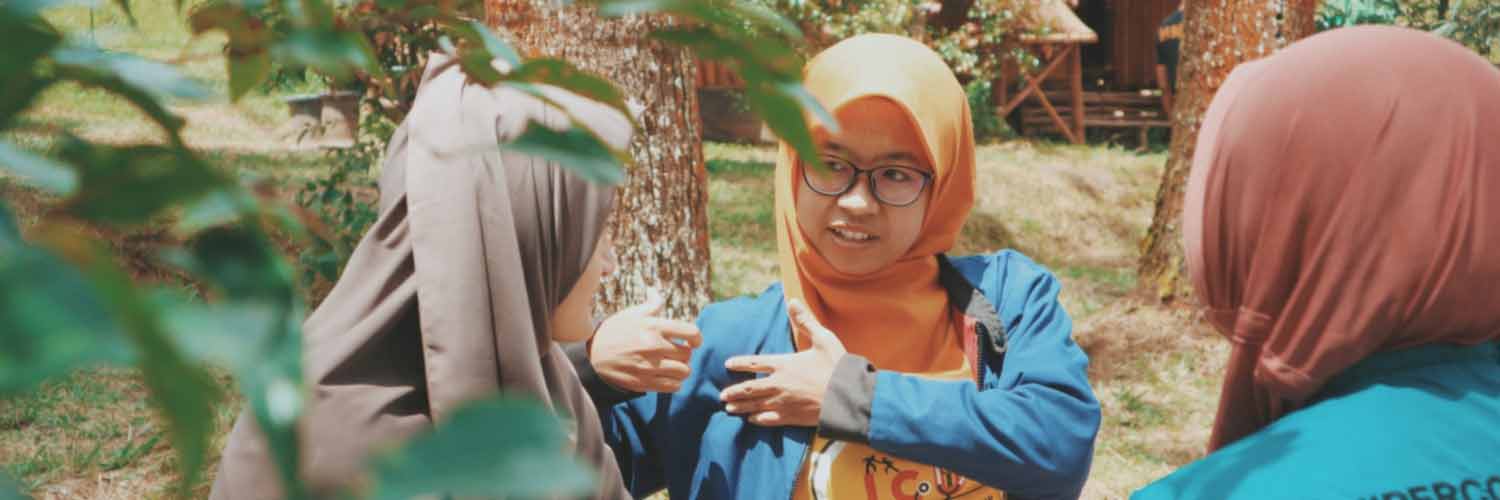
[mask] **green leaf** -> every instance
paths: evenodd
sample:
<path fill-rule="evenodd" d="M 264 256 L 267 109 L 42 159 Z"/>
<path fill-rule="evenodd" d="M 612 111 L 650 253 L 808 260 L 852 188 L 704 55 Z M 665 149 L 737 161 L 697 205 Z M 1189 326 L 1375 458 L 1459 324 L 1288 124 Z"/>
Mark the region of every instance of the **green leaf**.
<path fill-rule="evenodd" d="M 11 73 L 14 77 L 7 79 L 0 79 L 0 130 L 4 130 L 10 126 L 13 119 L 28 107 L 42 91 L 52 84 L 54 80 L 47 78 L 40 78 L 27 73 Z"/>
<path fill-rule="evenodd" d="M 262 361 L 268 348 L 283 331 L 279 307 L 265 301 L 229 301 L 218 304 L 196 303 L 179 297 L 167 296 L 160 299 L 164 312 L 164 325 L 176 344 L 189 359 L 230 368 L 237 371 L 249 369 Z"/>
<path fill-rule="evenodd" d="M 7 17 L 23 18 L 32 19 L 39 18 L 42 11 L 50 7 L 74 2 L 53 0 L 8 0 L 5 2 L 0 2 L 0 13 L 2 13 Z"/>
<path fill-rule="evenodd" d="M 588 180 L 596 183 L 617 184 L 624 179 L 623 168 L 624 162 L 623 155 L 614 151 L 590 131 L 575 126 L 563 131 L 557 131 L 533 121 L 520 136 L 510 142 L 501 144 L 501 148 L 557 162 Z"/>
<path fill-rule="evenodd" d="M 268 52 L 261 51 L 243 55 L 231 55 L 225 60 L 228 67 L 230 95 L 231 99 L 236 101 L 266 80 L 273 70 Z"/>
<path fill-rule="evenodd" d="M 71 137 L 64 140 L 58 155 L 75 166 L 81 174 L 80 186 L 75 195 L 67 201 L 66 206 L 71 213 L 89 220 L 115 224 L 140 224 L 169 207 L 193 200 L 213 190 L 233 186 L 230 181 L 198 158 L 181 149 L 151 145 L 122 147 L 95 145 Z"/>
<path fill-rule="evenodd" d="M 372 74 L 380 74 L 381 70 L 376 64 L 373 50 L 364 37 L 356 33 L 328 30 L 317 31 L 309 30 L 297 30 L 288 35 L 274 46 L 273 53 L 280 59 L 311 68 L 340 81 L 347 81 L 357 70 Z"/>
<path fill-rule="evenodd" d="M 270 449 L 288 499 L 307 498 L 300 476 L 297 422 L 304 411 L 305 390 L 302 385 L 300 329 L 296 323 L 302 319 L 301 313 L 285 315 L 288 324 L 286 333 L 266 350 L 261 362 L 237 373 L 237 378 Z"/>
<path fill-rule="evenodd" d="M 296 25 L 303 28 L 310 28 L 317 31 L 327 31 L 333 29 L 335 20 L 333 8 L 330 3 L 322 0 L 284 0 L 281 4 L 286 15 Z"/>
<path fill-rule="evenodd" d="M 167 432 L 177 456 L 179 478 L 178 493 L 184 496 L 196 481 L 206 457 L 215 422 L 213 408 L 220 396 L 218 385 L 211 375 L 201 367 L 189 362 L 177 348 L 163 326 L 161 311 L 136 289 L 129 276 L 118 268 L 106 253 L 86 242 L 53 238 L 48 241 L 55 250 L 61 250 L 84 271 L 132 345 L 153 403 L 168 423 Z"/>
<path fill-rule="evenodd" d="M 128 0 L 114 0 L 116 5 L 118 6 L 125 15 L 129 25 L 133 27 L 137 27 L 137 22 L 134 16 Z M 180 6 L 181 0 L 177 0 L 178 9 L 180 10 Z"/>
<path fill-rule="evenodd" d="M 195 359 L 224 366 L 232 370 L 274 458 L 287 498 L 305 498 L 298 472 L 299 455 L 296 424 L 304 409 L 304 392 L 301 380 L 301 356 L 300 323 L 304 315 L 299 305 L 255 300 L 233 300 L 223 304 L 195 304 L 179 301 L 169 309 L 168 323 L 177 342 Z"/>
<path fill-rule="evenodd" d="M 395 500 L 427 495 L 446 494 L 458 497 L 532 497 L 582 495 L 591 490 L 592 472 L 564 451 L 565 434 L 557 418 L 537 403 L 510 399 L 496 399 L 475 403 L 460 409 L 433 432 L 413 439 L 400 449 L 377 457 L 374 464 L 375 498 Z"/>
<path fill-rule="evenodd" d="M 230 367 L 234 373 L 274 457 L 288 498 L 305 497 L 298 473 L 297 421 L 303 410 L 300 326 L 304 311 L 292 283 L 293 277 L 266 236 L 252 226 L 210 228 L 191 242 L 191 252 L 181 252 L 168 258 L 220 290 L 227 301 L 216 305 L 177 305 L 169 321 L 182 345 L 201 359 Z"/>
<path fill-rule="evenodd" d="M 53 194 L 65 195 L 76 189 L 78 182 L 78 175 L 68 166 L 50 159 L 27 152 L 6 141 L 0 141 L 0 168 L 20 177 L 24 183 Z"/>
<path fill-rule="evenodd" d="M 207 279 L 225 291 L 228 297 L 239 299 L 262 299 L 285 303 L 291 301 L 295 294 L 292 283 L 293 279 L 269 239 L 263 233 L 242 228 L 226 227 L 205 231 L 192 241 L 192 248 L 200 265 L 197 269 L 198 275 Z"/>
<path fill-rule="evenodd" d="M 485 85 L 493 85 L 501 81 L 504 75 L 491 64 L 492 59 L 485 51 L 466 48 L 459 51 L 459 63 L 465 75 Z"/>
<path fill-rule="evenodd" d="M 768 127 L 797 151 L 804 163 L 816 165 L 820 163 L 817 147 L 814 141 L 805 118 L 799 97 L 788 87 L 793 84 L 749 86 L 745 90 L 745 98 L 752 111 L 763 118 Z"/>
<path fill-rule="evenodd" d="M 620 90 L 610 81 L 584 71 L 561 59 L 547 58 L 529 60 L 505 76 L 505 80 L 545 84 L 555 86 L 608 105 L 616 109 L 626 116 L 630 114 Z"/>
<path fill-rule="evenodd" d="M 508 43 L 497 36 L 490 28 L 479 22 L 470 20 L 460 22 L 451 28 L 459 38 L 466 40 L 482 48 L 490 59 L 499 58 L 505 61 L 512 69 L 522 65 L 522 59 L 518 52 Z"/>
<path fill-rule="evenodd" d="M 35 97 L 52 80 L 39 77 L 37 68 L 43 57 L 62 41 L 62 35 L 50 24 L 40 18 L 36 10 L 48 3 L 44 0 L 40 1 L 11 0 L 0 3 L 0 33 L 5 33 L 5 49 L 0 51 L 0 75 L 6 75 L 0 82 L 0 129 L 7 128 L 12 117 L 28 106 Z"/>
<path fill-rule="evenodd" d="M 753 37 L 745 38 L 727 37 L 711 29 L 699 26 L 670 28 L 654 31 L 648 36 L 663 42 L 687 48 L 700 58 L 724 61 L 736 68 L 747 81 L 764 75 L 763 80 L 788 80 L 800 78 L 802 59 L 792 47 L 768 37 Z"/>
<path fill-rule="evenodd" d="M 778 89 L 796 99 L 804 110 L 809 112 L 818 119 L 821 125 L 832 133 L 839 133 L 840 127 L 835 117 L 812 96 L 801 83 L 791 82 L 784 82 L 776 86 Z"/>
<path fill-rule="evenodd" d="M 178 235 L 190 235 L 211 227 L 226 225 L 252 213 L 254 209 L 239 193 L 226 190 L 217 190 L 186 206 L 173 229 Z"/>
<path fill-rule="evenodd" d="M 22 243 L 19 227 L 13 215 L 3 199 L 0 199 L 0 259 L 4 259 L 5 255 L 22 245 Z"/>
<path fill-rule="evenodd" d="M 271 32 L 266 27 L 265 23 L 240 4 L 218 1 L 194 7 L 189 16 L 189 24 L 193 34 L 198 35 L 215 30 L 222 30 L 228 38 L 228 47 L 231 54 L 257 52 L 265 49 L 271 41 Z"/>
<path fill-rule="evenodd" d="M 760 26 L 767 27 L 780 34 L 794 40 L 800 40 L 805 37 L 800 28 L 791 20 L 764 6 L 750 2 L 734 2 L 734 5 L 740 16 L 751 20 Z"/>
<path fill-rule="evenodd" d="M 0 500 L 29 500 L 30 497 L 21 492 L 20 486 L 3 471 L 0 471 Z"/>
<path fill-rule="evenodd" d="M 89 47 L 69 46 L 54 51 L 53 57 L 57 64 L 56 70 L 58 78 L 74 80 L 82 84 L 101 88 L 123 97 L 139 108 L 166 131 L 174 144 L 182 145 L 179 133 L 184 121 L 165 107 L 161 101 L 171 97 L 195 99 L 207 96 L 207 91 L 195 81 L 183 76 L 170 66 L 129 55 L 108 52 Z"/>
<path fill-rule="evenodd" d="M 108 51 L 94 47 L 71 45 L 55 49 L 52 54 L 53 59 L 58 65 L 95 76 L 94 80 L 112 80 L 137 89 L 158 99 L 176 98 L 187 99 L 204 99 L 211 95 L 206 87 L 178 71 L 175 67 L 133 55 Z"/>
<path fill-rule="evenodd" d="M 112 314 L 83 274 L 45 250 L 13 241 L 0 251 L 0 316 L 6 319 L 0 331 L 0 376 L 0 398 L 28 390 L 45 380 L 87 365 L 124 362 L 130 358 L 128 348 L 123 344 Z"/>

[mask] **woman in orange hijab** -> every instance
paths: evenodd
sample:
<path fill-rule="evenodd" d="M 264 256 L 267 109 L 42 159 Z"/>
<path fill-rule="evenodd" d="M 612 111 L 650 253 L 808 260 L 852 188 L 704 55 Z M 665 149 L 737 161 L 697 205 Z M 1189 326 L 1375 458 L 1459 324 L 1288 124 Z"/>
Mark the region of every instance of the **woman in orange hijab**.
<path fill-rule="evenodd" d="M 1184 237 L 1191 274 L 1209 321 L 1233 343 L 1209 447 L 1213 454 L 1136 493 L 1136 498 L 1271 498 L 1500 499 L 1500 192 L 1500 71 L 1466 48 L 1430 34 L 1401 28 L 1364 27 L 1335 30 L 1308 38 L 1268 58 L 1237 67 L 1214 98 L 1199 135 L 1184 207 Z"/>
<path fill-rule="evenodd" d="M 943 255 L 953 246 L 974 202 L 974 144 L 967 98 L 951 71 L 933 51 L 908 38 L 869 34 L 845 40 L 810 60 L 805 72 L 807 88 L 837 118 L 838 128 L 816 128 L 824 166 L 806 165 L 784 144 L 776 170 L 776 211 L 782 281 L 758 296 L 711 305 L 698 318 L 704 344 L 691 357 L 691 374 L 674 394 L 651 394 L 600 411 L 628 487 L 639 496 L 666 487 L 673 498 L 835 499 L 978 498 L 1077 498 L 1089 469 L 1100 411 L 1086 380 L 1087 356 L 1071 341 L 1071 322 L 1057 300 L 1058 281 L 1044 269 L 1016 251 L 956 258 Z M 601 355 L 589 361 L 608 382 L 614 362 Z M 609 343 L 610 332 L 601 331 L 598 343 Z"/>

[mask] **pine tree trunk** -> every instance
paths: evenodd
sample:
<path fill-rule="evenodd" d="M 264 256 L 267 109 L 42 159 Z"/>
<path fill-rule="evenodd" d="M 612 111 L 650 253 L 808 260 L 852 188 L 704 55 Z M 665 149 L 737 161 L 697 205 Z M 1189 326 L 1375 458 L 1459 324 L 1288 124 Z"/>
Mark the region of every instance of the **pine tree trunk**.
<path fill-rule="evenodd" d="M 1317 29 L 1316 23 L 1317 13 L 1321 2 L 1317 0 L 1286 0 L 1282 31 L 1282 35 L 1284 44 L 1289 44 L 1316 33 Z"/>
<path fill-rule="evenodd" d="M 707 178 L 701 144 L 701 133 L 695 84 L 696 62 L 689 52 L 646 40 L 644 35 L 671 22 L 663 16 L 636 16 L 620 19 L 603 19 L 582 6 L 561 7 L 531 0 L 485 0 L 489 25 L 506 29 L 528 57 L 558 57 L 617 83 L 632 108 L 642 110 L 637 117 L 639 127 L 629 149 L 634 161 L 617 196 L 613 225 L 614 245 L 619 258 L 619 269 L 603 286 L 599 300 L 603 312 L 611 312 L 643 301 L 646 287 L 657 287 L 667 300 L 666 315 L 691 321 L 710 299 L 709 256 L 707 213 Z"/>
<path fill-rule="evenodd" d="M 1138 286 L 1160 300 L 1167 301 L 1186 296 L 1190 291 L 1183 255 L 1180 226 L 1185 185 L 1201 120 L 1212 97 L 1234 67 L 1240 63 L 1270 54 L 1277 46 L 1277 2 L 1273 0 L 1251 1 L 1229 0 L 1187 1 L 1184 7 L 1184 38 L 1180 55 L 1180 71 L 1172 116 L 1173 128 L 1168 160 L 1157 196 L 1153 221 L 1141 246 L 1142 252 L 1138 267 Z"/>

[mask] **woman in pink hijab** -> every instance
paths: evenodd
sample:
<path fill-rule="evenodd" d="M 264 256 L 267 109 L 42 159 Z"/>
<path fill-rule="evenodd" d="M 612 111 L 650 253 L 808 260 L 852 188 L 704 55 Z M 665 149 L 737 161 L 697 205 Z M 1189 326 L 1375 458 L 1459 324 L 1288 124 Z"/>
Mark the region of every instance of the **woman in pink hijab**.
<path fill-rule="evenodd" d="M 1212 454 L 1137 492 L 1133 498 L 1275 498 L 1500 499 L 1500 209 L 1500 71 L 1461 45 L 1422 32 L 1386 27 L 1339 29 L 1311 37 L 1270 57 L 1237 67 L 1213 100 L 1200 133 L 1185 205 L 1184 236 L 1194 286 L 1212 324 L 1233 343 L 1209 447 Z"/>

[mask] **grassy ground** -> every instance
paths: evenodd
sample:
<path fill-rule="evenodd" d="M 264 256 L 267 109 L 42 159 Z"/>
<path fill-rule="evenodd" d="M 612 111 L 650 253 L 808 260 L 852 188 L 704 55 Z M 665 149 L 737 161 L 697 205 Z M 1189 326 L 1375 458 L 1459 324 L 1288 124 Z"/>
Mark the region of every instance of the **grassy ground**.
<path fill-rule="evenodd" d="M 955 254 L 1017 248 L 1053 269 L 1064 283 L 1062 300 L 1075 321 L 1075 337 L 1091 356 L 1090 376 L 1105 414 L 1086 498 L 1117 498 L 1200 455 L 1216 400 L 1217 384 L 1227 349 L 1190 310 L 1148 304 L 1132 296 L 1137 243 L 1148 224 L 1163 155 L 1137 153 L 1118 147 L 1080 147 L 1018 142 L 980 148 L 978 199 Z M 54 381 L 32 395 L 0 403 L 0 465 L 39 498 L 154 498 L 164 496 L 174 477 L 172 456 L 136 376 L 129 371 L 97 370 Z M 710 144 L 704 147 L 709 161 L 713 296 L 720 298 L 757 292 L 776 279 L 771 193 L 771 148 Z M 290 185 L 329 166 L 318 152 L 292 150 L 269 139 L 287 110 L 276 95 L 254 95 L 235 105 L 222 99 L 173 107 L 190 120 L 186 138 L 232 170 L 270 175 Z M 191 42 L 169 0 L 134 1 L 141 30 L 129 31 L 111 7 L 94 10 L 94 36 L 101 45 L 168 61 L 183 60 L 188 72 L 224 90 L 222 63 L 214 54 L 214 39 Z M 93 90 L 65 87 L 53 90 L 28 113 L 25 123 L 32 128 L 66 127 L 93 139 L 124 143 L 152 140 L 154 134 L 137 110 Z M 75 7 L 53 13 L 54 18 L 87 36 L 89 9 Z M 24 212 L 43 203 L 30 193 L 6 187 L 0 178 L 0 192 Z M 125 254 L 152 243 L 150 230 L 120 236 L 117 246 Z M 220 429 L 225 433 L 240 404 L 232 399 L 218 409 Z M 21 131 L 14 139 L 44 148 Z"/>

